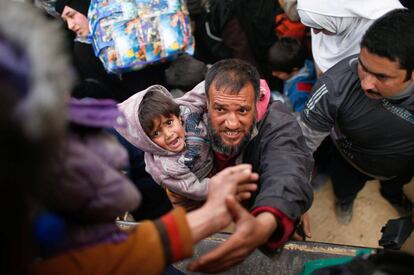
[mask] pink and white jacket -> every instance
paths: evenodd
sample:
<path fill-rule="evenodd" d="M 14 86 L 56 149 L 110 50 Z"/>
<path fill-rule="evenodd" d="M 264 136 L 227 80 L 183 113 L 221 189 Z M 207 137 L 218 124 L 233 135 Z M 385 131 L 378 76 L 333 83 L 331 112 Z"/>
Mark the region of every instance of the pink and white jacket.
<path fill-rule="evenodd" d="M 180 105 L 181 113 L 181 117 L 184 123 L 186 138 L 186 146 L 185 150 L 179 153 L 173 153 L 162 148 L 153 142 L 145 133 L 139 121 L 138 114 L 139 107 L 145 94 L 150 90 L 157 90 L 173 98 L 167 89 L 159 85 L 155 85 L 151 86 L 145 90 L 137 93 L 118 105 L 120 110 L 124 113 L 128 126 L 125 128 L 115 128 L 119 133 L 133 145 L 145 152 L 146 171 L 150 174 L 158 184 L 174 192 L 193 200 L 205 200 L 208 192 L 208 176 L 213 168 L 214 162 L 214 157 L 210 145 L 209 136 L 203 118 L 203 114 L 207 111 L 204 81 L 195 86 L 192 91 L 175 100 Z M 265 80 L 260 80 L 260 95 L 259 100 L 256 106 L 257 110 L 257 121 L 263 118 L 268 106 L 270 98 L 270 90 Z"/>
<path fill-rule="evenodd" d="M 208 192 L 208 175 L 212 169 L 213 165 L 213 159 L 206 128 L 201 116 L 206 112 L 206 98 L 204 90 L 204 83 L 200 83 L 197 87 L 200 86 L 197 93 L 192 93 L 191 96 L 184 96 L 175 100 L 180 106 L 181 117 L 185 128 L 186 138 L 186 146 L 183 152 L 176 153 L 165 150 L 153 142 L 146 134 L 142 128 L 138 116 L 139 107 L 145 94 L 150 90 L 155 90 L 163 93 L 172 98 L 172 96 L 167 89 L 159 85 L 155 85 L 151 86 L 145 90 L 137 93 L 118 105 L 121 111 L 125 114 L 128 124 L 126 128 L 115 128 L 119 133 L 133 145 L 145 152 L 146 171 L 151 174 L 155 181 L 162 186 L 174 192 L 194 200 L 205 200 Z"/>

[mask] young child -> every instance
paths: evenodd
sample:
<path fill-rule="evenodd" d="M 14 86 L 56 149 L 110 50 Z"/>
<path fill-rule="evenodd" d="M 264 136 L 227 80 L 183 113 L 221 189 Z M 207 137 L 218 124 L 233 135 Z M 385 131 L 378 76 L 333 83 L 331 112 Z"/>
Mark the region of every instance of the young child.
<path fill-rule="evenodd" d="M 306 49 L 300 41 L 296 39 L 288 37 L 282 37 L 269 49 L 268 62 L 273 76 L 278 78 L 284 81 L 284 87 L 283 92 L 289 99 L 295 112 L 301 112 L 303 109 L 313 85 L 316 80 L 316 72 L 312 61 L 307 59 Z"/>
<path fill-rule="evenodd" d="M 202 119 L 206 103 L 205 95 L 202 88 L 195 96 L 182 98 L 175 101 L 170 93 L 163 87 L 159 85 L 154 85 L 145 90 L 134 95 L 119 105 L 126 116 L 129 126 L 125 129 L 117 127 L 116 130 L 133 145 L 146 152 L 145 157 L 146 169 L 152 176 L 156 182 L 170 191 L 169 196 L 174 206 L 180 205 L 190 210 L 197 206 L 197 201 L 201 202 L 205 200 L 208 192 L 208 176 L 213 166 L 213 158 L 211 154 L 207 131 Z M 178 201 L 171 199 L 174 194 L 181 195 L 191 200 Z"/>
<path fill-rule="evenodd" d="M 206 99 L 203 81 L 193 89 L 194 93 L 187 94 L 178 99 L 174 100 L 171 94 L 163 87 L 159 85 L 152 86 L 145 90 L 134 95 L 119 105 L 120 110 L 124 112 L 128 123 L 128 128 L 115 128 L 119 133 L 133 145 L 145 152 L 146 169 L 156 182 L 167 189 L 167 193 L 174 206 L 183 206 L 188 210 L 192 210 L 202 204 L 208 192 L 208 177 L 213 167 L 213 157 L 206 127 L 203 121 L 203 116 L 206 110 Z M 260 120 L 264 116 L 270 97 L 270 91 L 264 79 L 261 83 L 260 99 L 257 105 L 257 119 Z"/>

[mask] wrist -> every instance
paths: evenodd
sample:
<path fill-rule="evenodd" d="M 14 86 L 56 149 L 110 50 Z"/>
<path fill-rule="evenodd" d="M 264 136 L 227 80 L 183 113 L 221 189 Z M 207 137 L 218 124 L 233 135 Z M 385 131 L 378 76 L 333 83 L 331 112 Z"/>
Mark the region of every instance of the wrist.
<path fill-rule="evenodd" d="M 256 216 L 256 222 L 258 223 L 258 227 L 257 228 L 261 231 L 260 234 L 262 236 L 261 243 L 262 244 L 266 243 L 273 233 L 274 233 L 278 226 L 277 219 L 272 213 L 268 212 L 263 212 Z"/>
<path fill-rule="evenodd" d="M 202 239 L 207 237 L 216 232 L 222 229 L 230 223 L 231 218 L 225 207 L 219 207 L 214 208 L 207 204 L 202 206 L 202 207 L 187 214 L 187 221 L 189 225 L 190 229 L 192 233 L 193 243 L 196 243 Z"/>

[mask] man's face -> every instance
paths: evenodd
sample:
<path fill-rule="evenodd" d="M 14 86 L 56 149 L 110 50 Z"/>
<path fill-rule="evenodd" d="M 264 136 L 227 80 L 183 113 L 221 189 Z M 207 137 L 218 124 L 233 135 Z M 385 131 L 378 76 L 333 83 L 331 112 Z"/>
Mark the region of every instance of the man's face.
<path fill-rule="evenodd" d="M 366 48 L 362 48 L 360 54 L 358 68 L 358 74 L 361 81 L 361 86 L 367 97 L 374 99 L 380 99 L 384 97 L 388 97 L 397 95 L 403 91 L 414 79 L 414 71 L 411 75 L 410 79 L 406 81 L 406 70 L 400 68 L 400 63 L 391 61 L 387 58 L 370 53 Z"/>
<path fill-rule="evenodd" d="M 247 84 L 236 94 L 235 92 L 223 90 L 221 91 L 216 90 L 214 82 L 213 82 L 209 89 L 208 109 L 209 125 L 210 130 L 213 131 L 213 143 L 219 143 L 212 146 L 223 153 L 230 155 L 238 154 L 244 145 L 249 142 L 251 134 L 255 121 L 255 91 L 251 83 Z"/>
<path fill-rule="evenodd" d="M 86 37 L 89 33 L 89 25 L 87 17 L 81 13 L 73 9 L 68 6 L 65 6 L 61 16 L 63 20 L 67 22 L 68 29 L 69 29 L 77 34 L 77 36 L 82 37 Z"/>

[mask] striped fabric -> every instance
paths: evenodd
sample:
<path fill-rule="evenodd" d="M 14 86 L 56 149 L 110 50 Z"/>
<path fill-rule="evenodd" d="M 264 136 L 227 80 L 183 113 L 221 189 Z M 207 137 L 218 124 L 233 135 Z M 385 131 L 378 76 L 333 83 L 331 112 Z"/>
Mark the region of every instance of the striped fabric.
<path fill-rule="evenodd" d="M 183 208 L 176 208 L 175 210 L 164 216 L 158 220 L 154 222 L 155 225 L 160 235 L 160 237 L 164 251 L 165 260 L 167 264 L 173 262 L 183 259 L 187 256 L 192 253 L 192 245 L 185 242 L 191 234 L 187 226 L 183 226 L 186 224 L 185 217 L 185 212 Z"/>

